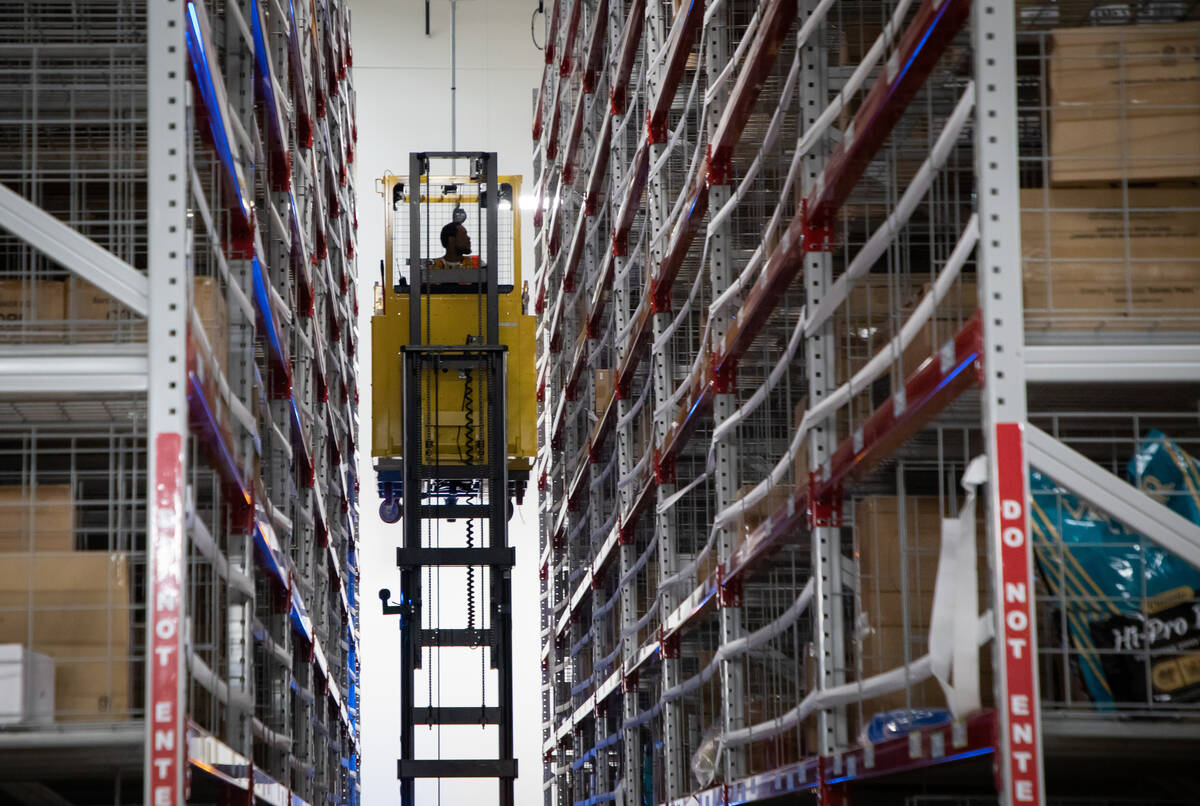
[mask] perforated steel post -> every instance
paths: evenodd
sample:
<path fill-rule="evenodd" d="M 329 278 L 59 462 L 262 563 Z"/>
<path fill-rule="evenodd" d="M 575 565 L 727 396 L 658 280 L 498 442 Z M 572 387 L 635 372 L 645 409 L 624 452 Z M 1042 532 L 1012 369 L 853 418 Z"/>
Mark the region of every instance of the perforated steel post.
<path fill-rule="evenodd" d="M 745 672 L 743 659 L 722 659 L 721 666 L 722 729 L 729 732 L 745 725 Z M 739 451 L 734 440 L 726 438 L 715 445 L 715 468 L 712 487 L 715 494 L 716 511 L 721 511 L 735 503 L 740 479 Z M 709 269 L 711 292 L 714 299 L 727 290 L 740 271 L 730 252 L 730 223 L 726 219 L 709 236 Z M 706 37 L 705 68 L 707 81 L 711 86 L 729 62 L 731 52 L 729 28 L 726 23 L 727 7 L 716 12 L 702 34 Z M 727 377 L 718 379 L 713 404 L 713 423 L 718 426 L 738 409 L 735 370 L 731 367 Z M 717 354 L 723 350 L 726 336 L 731 327 L 738 304 L 736 299 L 712 315 L 710 349 Z M 741 637 L 743 630 L 743 615 L 740 607 L 722 607 L 719 613 L 721 645 Z M 724 85 L 709 102 L 703 123 L 710 141 L 715 133 L 729 95 L 728 85 Z M 723 753 L 725 781 L 744 777 L 747 767 L 745 749 L 731 748 Z M 723 566 L 729 562 L 733 550 L 736 530 L 727 526 L 720 529 L 717 542 L 717 560 Z M 715 184 L 709 191 L 709 209 L 719 210 L 730 200 L 732 193 L 731 184 Z"/>
<path fill-rule="evenodd" d="M 674 611 L 679 598 L 672 588 L 661 588 L 661 582 L 676 571 L 676 516 L 673 508 L 659 513 L 659 507 L 677 489 L 672 476 L 662 476 L 656 490 L 653 539 L 657 544 L 658 580 L 653 580 L 660 596 L 658 619 Z M 688 782 L 683 743 L 682 702 L 674 700 L 665 704 L 662 717 L 663 771 L 664 794 L 668 799 L 684 795 Z M 670 417 L 667 410 L 657 411 L 673 394 L 676 375 L 675 359 L 670 340 L 666 339 L 660 350 L 652 349 L 649 357 L 652 391 L 650 402 L 655 412 L 648 451 L 664 444 L 670 428 Z M 665 177 L 661 171 L 650 176 L 647 195 L 651 237 L 663 230 L 673 202 L 667 190 Z M 647 28 L 654 50 L 648 50 L 648 58 L 653 60 L 666 44 L 666 26 L 660 3 L 650 2 Z M 660 689 L 665 693 L 679 683 L 681 660 L 663 652 Z M 657 278 L 670 237 L 665 231 L 650 247 L 651 283 Z M 652 337 L 655 345 L 673 321 L 673 314 L 668 310 L 653 309 Z M 668 142 L 658 141 L 650 146 L 650 165 L 656 166 L 668 146 Z M 656 73 L 649 77 L 650 98 L 656 97 L 663 82 Z"/>
<path fill-rule="evenodd" d="M 184 529 L 184 496 L 187 432 L 186 381 L 189 298 L 188 180 L 189 170 L 188 88 L 185 56 L 183 0 L 152 0 L 147 8 L 148 232 L 149 299 L 148 336 L 149 360 L 147 502 L 146 654 L 143 772 L 143 802 L 179 806 L 185 802 L 186 758 L 186 682 L 189 670 L 184 658 L 187 544 Z"/>
<path fill-rule="evenodd" d="M 814 641 L 816 682 L 819 689 L 827 689 L 844 682 L 845 628 L 842 616 L 839 512 L 840 501 L 809 501 L 814 585 Z M 828 95 L 827 52 L 815 36 L 803 46 L 800 56 L 800 103 L 803 131 L 811 127 L 826 104 Z M 830 318 L 805 343 L 810 406 L 817 406 L 835 387 L 835 355 L 838 348 L 833 335 L 833 322 Z M 807 308 L 813 311 L 832 283 L 832 256 L 829 252 L 813 251 L 804 254 L 803 276 Z M 837 442 L 836 421 L 832 416 L 814 426 L 808 440 L 809 469 L 817 480 L 828 471 L 828 461 Z M 818 714 L 819 752 L 826 757 L 847 741 L 844 708 L 822 710 Z M 801 187 L 806 196 L 818 185 L 829 151 L 827 142 L 814 147 L 802 158 Z M 800 7 L 802 20 L 811 15 L 818 4 L 815 0 L 804 0 Z"/>
<path fill-rule="evenodd" d="M 979 301 L 983 316 L 984 356 L 983 421 L 990 471 L 988 527 L 996 637 L 992 644 L 999 729 L 998 764 L 1001 804 L 1045 804 L 1032 551 L 1027 506 L 1029 500 L 1024 428 L 1027 420 L 1025 374 L 1020 200 L 1017 155 L 1016 51 L 1013 4 L 994 0 L 974 3 L 971 20 L 977 94 L 975 150 L 980 240 L 977 248 Z"/>

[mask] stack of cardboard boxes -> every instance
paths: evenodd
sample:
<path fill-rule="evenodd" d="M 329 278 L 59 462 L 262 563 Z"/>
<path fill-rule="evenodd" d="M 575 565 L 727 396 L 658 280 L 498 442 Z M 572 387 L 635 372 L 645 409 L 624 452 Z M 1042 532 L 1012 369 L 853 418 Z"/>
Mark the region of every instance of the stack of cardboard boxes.
<path fill-rule="evenodd" d="M 39 485 L 30 487 L 0 487 L 0 645 L 17 645 L 54 660 L 54 717 L 56 721 L 116 721 L 129 719 L 132 657 L 130 571 L 125 553 L 75 550 L 75 508 L 69 485 Z"/>
<path fill-rule="evenodd" d="M 73 275 L 64 280 L 17 278 L 0 278 L 0 342 L 48 343 L 63 342 L 69 335 L 82 342 L 111 339 L 113 322 L 137 322 L 133 313 L 115 299 L 87 281 Z M 225 370 L 229 341 L 229 320 L 224 298 L 219 283 L 212 277 L 195 277 L 193 284 L 193 302 L 219 365 Z M 145 331 L 131 330 L 143 338 Z"/>
<path fill-rule="evenodd" d="M 1022 236 L 1028 328 L 1035 330 L 1194 330 L 1200 327 L 1200 190 L 1195 185 L 1200 172 L 1200 23 L 1073 28 L 1051 31 L 1048 37 L 1048 187 L 1022 191 Z"/>

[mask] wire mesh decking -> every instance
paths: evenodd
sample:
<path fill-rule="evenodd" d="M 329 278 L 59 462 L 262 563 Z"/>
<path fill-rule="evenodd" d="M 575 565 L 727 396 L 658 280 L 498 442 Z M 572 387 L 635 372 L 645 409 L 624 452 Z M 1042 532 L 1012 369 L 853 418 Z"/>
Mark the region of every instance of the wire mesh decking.
<path fill-rule="evenodd" d="M 1192 746 L 1197 734 L 1180 644 L 1153 638 L 1163 540 L 1194 562 L 1195 523 L 1184 517 L 1159 531 L 1141 518 L 1161 507 L 1134 491 L 1156 489 L 1131 470 L 1159 445 L 1192 455 L 1197 355 L 1190 257 L 1178 249 L 1191 214 L 1189 168 L 1124 151 L 1131 119 L 1158 114 L 1190 127 L 1200 98 L 1133 99 L 1152 62 L 1184 81 L 1195 69 L 1162 54 L 1195 44 L 1191 9 L 1075 35 L 1058 29 L 1100 23 L 1104 4 L 1057 3 L 1053 20 L 987 3 L 722 2 L 582 4 L 566 0 L 548 8 L 546 66 L 534 123 L 537 216 L 540 462 L 544 791 L 547 804 L 735 802 L 813 791 L 824 801 L 897 797 L 892 780 L 952 794 L 964 774 L 991 788 L 983 760 L 999 753 L 1007 792 L 1084 793 L 1065 755 L 1099 753 L 1136 716 Z M 1028 424 L 1031 502 L 1055 514 L 1030 522 L 1033 608 L 999 620 L 998 575 L 1013 570 L 988 538 L 1003 462 L 976 499 L 975 457 L 1003 452 L 991 427 L 1009 417 Z M 1041 722 L 1034 748 L 1038 781 L 1023 782 L 1012 747 L 991 734 L 1009 724 L 1012 662 L 992 635 L 1035 620 Z M 1053 126 L 1073 116 L 1117 119 L 1109 152 L 1065 156 Z M 1093 89 L 1065 113 L 1061 76 L 1074 61 L 1132 79 L 1120 90 Z M 1089 590 L 1077 566 L 1119 556 L 1142 586 Z M 1121 539 L 1063 543 L 1063 518 L 1121 525 Z M 999 324 L 1025 286 L 1015 350 Z M 1006 68 L 1016 78 L 1010 109 L 994 98 Z M 1060 187 L 1072 165 L 1092 171 L 1083 190 Z M 1186 481 L 1156 499 L 1183 513 Z M 1173 147 L 1192 160 L 1200 146 L 1180 135 Z M 1081 470 L 1077 478 L 1053 478 L 1062 461 Z M 1126 638 L 1096 645 L 1115 624 Z M 968 538 L 947 538 L 947 519 Z M 1162 752 L 1156 738 L 1138 758 Z"/>

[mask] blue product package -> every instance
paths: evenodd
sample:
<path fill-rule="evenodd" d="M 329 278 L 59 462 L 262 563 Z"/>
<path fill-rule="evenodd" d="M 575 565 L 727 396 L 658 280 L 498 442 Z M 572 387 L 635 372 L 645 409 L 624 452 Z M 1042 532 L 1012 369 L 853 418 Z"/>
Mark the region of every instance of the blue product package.
<path fill-rule="evenodd" d="M 1063 610 L 1070 641 L 1089 695 L 1100 707 L 1200 700 L 1200 571 L 1092 506 L 1036 471 L 1031 471 L 1031 523 L 1039 575 L 1050 593 L 1063 599 Z M 1198 465 L 1160 432 L 1151 431 L 1126 467 L 1130 482 L 1165 500 L 1177 513 L 1200 523 Z"/>
<path fill-rule="evenodd" d="M 913 731 L 945 725 L 951 721 L 951 714 L 947 709 L 921 708 L 888 711 L 874 714 L 865 727 L 866 738 L 872 743 L 876 743 L 906 735 Z"/>

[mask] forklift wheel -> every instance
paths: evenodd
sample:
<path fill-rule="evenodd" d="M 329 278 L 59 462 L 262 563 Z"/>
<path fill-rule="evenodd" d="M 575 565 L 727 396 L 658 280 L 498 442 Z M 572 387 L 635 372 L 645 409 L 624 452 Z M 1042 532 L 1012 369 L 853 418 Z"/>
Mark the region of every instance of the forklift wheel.
<path fill-rule="evenodd" d="M 400 519 L 402 512 L 401 502 L 397 499 L 381 499 L 379 510 L 380 517 L 385 523 L 392 524 L 397 523 Z"/>

